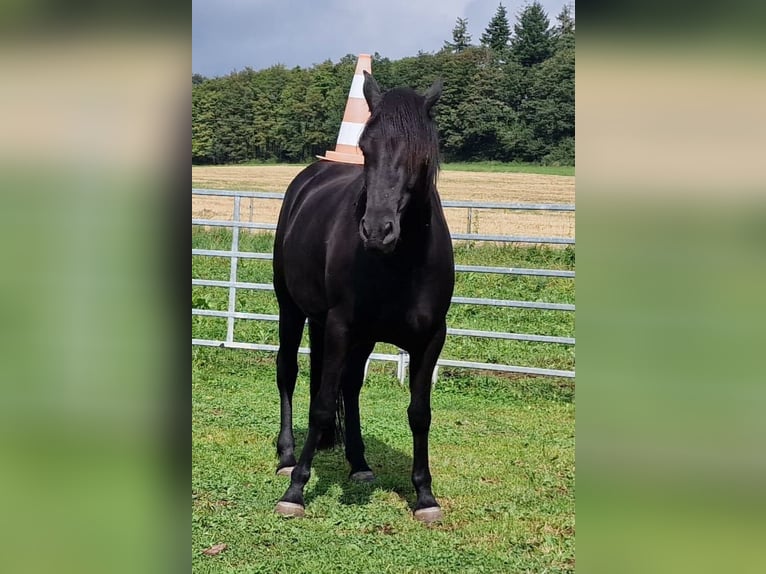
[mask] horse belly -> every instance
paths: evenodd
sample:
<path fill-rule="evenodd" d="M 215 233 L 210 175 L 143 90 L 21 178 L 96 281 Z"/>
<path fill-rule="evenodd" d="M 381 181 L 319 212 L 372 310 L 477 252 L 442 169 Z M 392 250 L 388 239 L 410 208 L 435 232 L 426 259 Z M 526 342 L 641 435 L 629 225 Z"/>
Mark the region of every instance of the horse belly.
<path fill-rule="evenodd" d="M 306 315 L 311 317 L 326 312 L 326 292 L 324 282 L 324 253 L 306 246 L 299 244 L 293 246 L 287 241 L 285 245 L 284 268 L 285 283 L 291 297 L 296 304 Z"/>

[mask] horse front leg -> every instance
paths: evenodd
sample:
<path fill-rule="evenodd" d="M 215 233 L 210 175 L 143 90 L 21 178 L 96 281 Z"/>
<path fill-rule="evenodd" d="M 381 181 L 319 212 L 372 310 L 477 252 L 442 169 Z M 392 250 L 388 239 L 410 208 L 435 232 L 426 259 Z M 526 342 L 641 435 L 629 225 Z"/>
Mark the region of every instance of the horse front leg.
<path fill-rule="evenodd" d="M 427 524 L 442 519 L 442 512 L 432 492 L 431 486 L 432 480 L 429 465 L 429 455 L 428 444 L 431 419 L 431 408 L 430 399 L 432 382 L 431 377 L 446 337 L 446 325 L 442 324 L 422 349 L 418 349 L 411 353 L 410 385 L 411 400 L 407 411 L 409 422 L 413 437 L 413 459 L 412 480 L 417 496 L 414 512 L 415 518 Z"/>
<path fill-rule="evenodd" d="M 321 383 L 311 400 L 309 412 L 309 426 L 306 440 L 299 459 L 291 474 L 291 482 L 285 493 L 276 506 L 275 511 L 285 516 L 303 516 L 305 508 L 303 490 L 311 475 L 311 467 L 315 453 L 323 432 L 333 428 L 341 377 L 350 346 L 348 332 L 345 323 L 334 318 L 332 314 L 328 314 L 325 330 L 324 345 L 324 358 L 322 366 Z"/>

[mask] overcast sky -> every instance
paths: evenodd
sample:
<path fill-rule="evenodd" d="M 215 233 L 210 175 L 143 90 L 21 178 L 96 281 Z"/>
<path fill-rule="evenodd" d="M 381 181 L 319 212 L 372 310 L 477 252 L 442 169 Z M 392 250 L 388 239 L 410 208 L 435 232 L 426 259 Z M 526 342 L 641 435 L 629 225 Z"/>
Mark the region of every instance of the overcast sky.
<path fill-rule="evenodd" d="M 449 39 L 457 17 L 467 18 L 473 43 L 478 44 L 481 35 L 498 7 L 499 0 L 378 0 L 372 3 L 355 0 L 193 0 L 192 71 L 208 77 L 220 76 L 249 67 L 258 70 L 277 64 L 307 67 L 329 59 L 336 63 L 344 54 L 375 53 L 393 59 L 416 55 L 419 50 L 434 52 L 441 48 L 444 41 Z M 573 0 L 540 0 L 552 24 L 565 3 L 574 4 Z M 516 20 L 516 15 L 528 0 L 503 0 L 512 27 Z"/>

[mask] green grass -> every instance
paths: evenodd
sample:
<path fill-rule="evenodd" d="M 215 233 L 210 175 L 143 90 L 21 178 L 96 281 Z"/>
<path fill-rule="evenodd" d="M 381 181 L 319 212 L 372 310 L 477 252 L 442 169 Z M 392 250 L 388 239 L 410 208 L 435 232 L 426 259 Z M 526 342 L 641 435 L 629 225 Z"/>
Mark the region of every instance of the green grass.
<path fill-rule="evenodd" d="M 349 483 L 347 465 L 340 449 L 318 453 L 306 491 L 307 515 L 304 519 L 286 519 L 273 515 L 274 505 L 284 492 L 289 479 L 275 476 L 275 441 L 279 412 L 273 355 L 218 349 L 194 348 L 193 394 L 193 455 L 192 486 L 193 564 L 195 572 L 446 572 L 573 572 L 574 560 L 574 412 L 572 385 L 548 379 L 505 379 L 452 374 L 441 379 L 434 391 L 432 404 L 431 463 L 435 493 L 445 512 L 444 522 L 427 528 L 410 517 L 415 494 L 410 481 L 411 437 L 406 418 L 408 391 L 396 383 L 391 373 L 373 372 L 362 390 L 361 407 L 367 457 L 379 480 L 371 486 Z M 308 380 L 301 374 L 295 393 L 295 423 L 299 448 L 306 434 Z M 203 556 L 202 550 L 220 542 L 229 547 L 218 557 Z M 306 359 L 301 359 L 302 373 L 306 372 Z"/>
<path fill-rule="evenodd" d="M 347 466 L 341 450 L 321 452 L 316 457 L 311 480 L 306 487 L 307 515 L 305 519 L 285 519 L 272 513 L 289 480 L 275 475 L 275 444 L 279 415 L 273 354 L 193 347 L 193 457 L 192 480 L 193 567 L 195 572 L 446 572 L 570 572 L 574 570 L 574 382 L 542 377 L 502 376 L 457 369 L 442 369 L 432 399 L 431 465 L 435 494 L 445 510 L 445 521 L 429 528 L 412 519 L 411 438 L 406 415 L 408 390 L 397 383 L 393 364 L 373 363 L 361 395 L 361 414 L 368 459 L 379 480 L 370 486 L 349 483 Z M 455 307 L 449 320 L 453 326 L 572 335 L 574 328 L 572 313 Z M 572 280 L 458 274 L 457 294 L 571 302 L 574 298 Z M 510 360 L 543 366 L 573 368 L 573 349 L 562 346 L 517 343 L 497 348 L 494 341 L 456 338 L 446 346 L 443 357 Z M 457 246 L 458 263 L 574 269 L 574 251 L 564 250 Z M 305 436 L 308 406 L 307 358 L 302 356 L 294 403 L 296 436 L 299 449 Z M 237 339 L 276 343 L 275 324 L 236 321 Z M 193 276 L 228 280 L 228 259 L 193 257 Z M 237 309 L 276 313 L 272 292 L 238 292 Z M 270 282 L 270 262 L 240 261 L 240 281 Z M 193 230 L 194 247 L 228 249 L 229 232 Z M 227 289 L 193 288 L 193 298 L 208 308 L 226 309 Z M 226 321 L 194 317 L 194 337 L 223 337 Z M 242 250 L 270 251 L 272 236 L 241 234 Z M 219 542 L 229 545 L 219 556 L 204 556 L 201 551 Z"/>
<path fill-rule="evenodd" d="M 446 163 L 441 166 L 446 171 L 463 171 L 486 172 L 501 172 L 524 173 L 548 175 L 575 176 L 575 166 L 547 166 L 527 163 L 509 162 L 481 161 L 483 162 L 462 162 Z"/>

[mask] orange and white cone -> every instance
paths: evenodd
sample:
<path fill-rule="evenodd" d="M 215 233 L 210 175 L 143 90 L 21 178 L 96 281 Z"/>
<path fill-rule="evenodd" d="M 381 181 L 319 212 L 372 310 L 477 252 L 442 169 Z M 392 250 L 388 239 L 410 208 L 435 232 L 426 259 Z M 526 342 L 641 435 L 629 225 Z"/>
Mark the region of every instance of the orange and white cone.
<path fill-rule="evenodd" d="M 358 146 L 359 137 L 365 125 L 371 114 L 363 94 L 364 77 L 363 71 L 371 72 L 371 56 L 367 54 L 359 54 L 355 72 L 346 105 L 342 122 L 334 151 L 327 151 L 325 156 L 317 156 L 318 158 L 338 162 L 364 165 L 364 157 Z"/>

